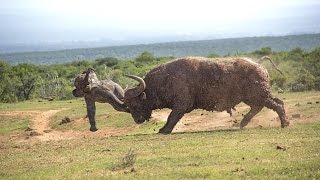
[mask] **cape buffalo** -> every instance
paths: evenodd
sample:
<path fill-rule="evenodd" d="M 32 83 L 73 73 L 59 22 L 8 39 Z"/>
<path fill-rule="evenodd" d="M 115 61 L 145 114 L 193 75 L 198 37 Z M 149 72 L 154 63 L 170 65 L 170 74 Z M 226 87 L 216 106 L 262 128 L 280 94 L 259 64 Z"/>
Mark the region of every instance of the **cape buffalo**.
<path fill-rule="evenodd" d="M 76 88 L 72 92 L 75 97 L 84 97 L 85 99 L 87 110 L 87 114 L 91 126 L 89 131 L 97 131 L 95 119 L 95 110 L 96 112 L 95 102 L 108 103 L 112 105 L 116 110 L 120 111 L 129 112 L 128 108 L 121 103 L 124 98 L 124 91 L 121 86 L 114 82 L 110 80 L 98 80 L 98 79 L 93 69 L 89 69 L 78 75 L 75 79 L 74 84 Z"/>
<path fill-rule="evenodd" d="M 240 124 L 240 128 L 245 127 L 253 117 L 265 107 L 269 108 L 276 111 L 281 121 L 281 127 L 289 126 L 289 122 L 286 119 L 284 104 L 280 99 L 272 97 L 269 82 L 269 76 L 267 70 L 260 65 L 247 58 L 236 57 L 232 58 L 218 58 L 212 59 L 200 57 L 185 57 L 161 65 L 148 72 L 144 79 L 137 76 L 129 75 L 127 76 L 141 83 L 138 86 L 127 90 L 125 93 L 124 101 L 120 104 L 124 104 L 128 107 L 133 118 L 136 123 L 141 123 L 150 118 L 153 109 L 169 108 L 172 110 L 164 127 L 159 130 L 159 133 L 167 134 L 171 133 L 174 127 L 184 114 L 196 109 L 202 109 L 210 111 L 223 111 L 225 110 L 231 114 L 231 109 L 241 102 L 247 103 L 252 109 L 245 115 Z"/>

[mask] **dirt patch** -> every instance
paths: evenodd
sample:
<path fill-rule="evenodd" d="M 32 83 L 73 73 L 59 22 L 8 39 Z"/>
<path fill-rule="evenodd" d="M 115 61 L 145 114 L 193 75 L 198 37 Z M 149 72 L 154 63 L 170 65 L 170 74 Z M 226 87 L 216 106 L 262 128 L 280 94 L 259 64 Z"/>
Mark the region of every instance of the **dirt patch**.
<path fill-rule="evenodd" d="M 124 134 L 136 128 L 134 124 L 130 127 L 120 128 L 108 128 L 100 129 L 96 132 L 84 131 L 85 132 L 77 131 L 71 131 L 73 130 L 65 131 L 61 131 L 50 128 L 50 118 L 60 111 L 66 110 L 66 108 L 61 109 L 44 111 L 20 111 L 0 112 L 0 115 L 16 116 L 20 117 L 24 117 L 28 116 L 31 120 L 31 126 L 27 128 L 23 134 L 13 135 L 8 138 L 11 140 L 20 140 L 25 141 L 23 140 L 31 141 L 29 140 L 51 141 L 71 139 L 87 138 L 100 137 L 105 137 Z M 86 116 L 85 118 L 78 119 L 83 122 L 87 120 Z"/>
<path fill-rule="evenodd" d="M 37 132 L 42 133 L 47 130 L 49 130 L 52 128 L 49 126 L 50 118 L 51 117 L 57 113 L 66 109 L 60 109 L 58 110 L 53 110 L 45 111 L 40 113 L 32 119 L 32 128 L 36 130 Z"/>
<path fill-rule="evenodd" d="M 230 115 L 226 113 L 208 112 L 201 111 L 196 109 L 197 113 L 193 113 L 185 114 L 182 118 L 177 124 L 174 129 L 173 132 L 183 132 L 202 131 L 206 131 L 221 128 L 232 128 L 234 123 L 232 118 L 230 118 Z M 155 111 L 152 115 L 154 118 L 162 121 L 166 121 L 169 114 L 170 114 L 171 110 L 167 109 L 159 111 Z M 212 114 L 209 115 L 209 113 L 214 113 L 214 118 L 212 118 Z"/>
<path fill-rule="evenodd" d="M 208 131 L 218 129 L 228 129 L 239 128 L 239 124 L 244 116 L 249 110 L 249 105 L 241 104 L 236 107 L 236 111 L 233 111 L 233 116 L 231 116 L 226 112 L 211 112 L 200 110 L 195 110 L 192 112 L 184 115 L 182 119 L 178 122 L 173 131 L 174 132 L 185 132 L 204 131 Z M 276 112 L 267 108 L 264 108 L 263 111 L 259 112 L 249 123 L 245 128 L 261 128 L 276 127 L 280 127 L 280 121 Z M 303 123 L 319 122 L 320 115 L 316 117 L 314 116 L 307 117 L 299 116 L 299 118 L 293 118 L 296 112 L 287 112 L 287 117 L 291 125 Z M 167 118 L 171 111 L 170 109 L 164 109 L 162 110 L 158 110 L 153 112 L 152 117 L 160 121 L 167 121 Z"/>

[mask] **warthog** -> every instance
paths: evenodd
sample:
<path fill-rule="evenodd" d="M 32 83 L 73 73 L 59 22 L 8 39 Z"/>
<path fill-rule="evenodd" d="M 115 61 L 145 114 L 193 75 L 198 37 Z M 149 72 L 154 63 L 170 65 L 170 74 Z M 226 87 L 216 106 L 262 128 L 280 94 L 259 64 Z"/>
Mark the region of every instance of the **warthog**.
<path fill-rule="evenodd" d="M 129 112 L 128 108 L 121 103 L 124 98 L 124 91 L 121 86 L 114 82 L 110 80 L 98 80 L 96 73 L 91 69 L 89 69 L 80 74 L 76 77 L 74 83 L 76 89 L 73 90 L 73 96 L 78 97 L 84 97 L 85 99 L 87 110 L 87 115 L 89 119 L 90 125 L 90 131 L 97 131 L 95 119 L 95 113 L 96 111 L 95 102 L 108 103 L 112 105 L 114 109 L 125 112 Z"/>

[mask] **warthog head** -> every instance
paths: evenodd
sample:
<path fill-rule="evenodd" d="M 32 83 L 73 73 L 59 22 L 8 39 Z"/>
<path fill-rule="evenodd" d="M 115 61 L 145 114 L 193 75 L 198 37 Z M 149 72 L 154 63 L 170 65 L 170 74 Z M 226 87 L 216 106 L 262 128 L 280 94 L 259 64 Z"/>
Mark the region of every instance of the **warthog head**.
<path fill-rule="evenodd" d="M 91 72 L 95 73 L 94 72 L 93 70 L 85 70 L 87 71 L 83 71 L 82 74 L 80 74 L 76 77 L 74 81 L 74 86 L 77 88 L 72 91 L 73 96 L 78 97 L 84 97 L 85 92 L 88 92 L 89 90 L 89 80 L 88 82 L 90 72 Z"/>

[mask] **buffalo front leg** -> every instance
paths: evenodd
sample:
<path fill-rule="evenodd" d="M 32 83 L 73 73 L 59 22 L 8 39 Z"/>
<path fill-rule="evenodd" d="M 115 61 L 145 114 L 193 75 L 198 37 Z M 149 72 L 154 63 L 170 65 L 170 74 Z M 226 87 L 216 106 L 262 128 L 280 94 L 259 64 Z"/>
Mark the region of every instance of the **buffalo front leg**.
<path fill-rule="evenodd" d="M 175 110 L 171 110 L 173 111 L 171 112 L 164 127 L 162 127 L 159 131 L 159 133 L 164 134 L 170 134 L 177 123 L 183 116 L 184 114 L 184 110 L 183 112 Z"/>
<path fill-rule="evenodd" d="M 243 129 L 250 121 L 254 116 L 262 110 L 263 106 L 251 106 L 251 110 L 245 115 L 240 124 L 240 128 Z"/>
<path fill-rule="evenodd" d="M 90 127 L 90 131 L 94 132 L 98 130 L 96 127 L 95 116 L 96 109 L 94 100 L 93 99 L 89 97 L 90 98 L 85 98 L 86 105 L 87 111 L 87 115 L 89 119 Z"/>

